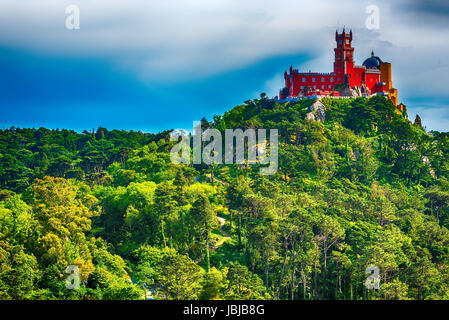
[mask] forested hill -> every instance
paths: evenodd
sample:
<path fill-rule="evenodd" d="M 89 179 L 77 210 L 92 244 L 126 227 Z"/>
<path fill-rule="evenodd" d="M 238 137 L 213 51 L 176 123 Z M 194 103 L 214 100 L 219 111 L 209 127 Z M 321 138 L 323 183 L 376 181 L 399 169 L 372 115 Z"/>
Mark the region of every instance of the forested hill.
<path fill-rule="evenodd" d="M 156 135 L 98 128 L 96 132 L 61 130 L 11 128 L 0 132 L 0 299 L 246 299 L 449 299 L 449 133 L 427 132 L 422 128 L 419 117 L 413 124 L 384 97 L 348 99 L 321 99 L 326 108 L 324 122 L 306 120 L 313 99 L 281 104 L 262 95 L 260 99 L 249 100 L 209 122 L 203 119 L 203 128 L 214 127 L 220 130 L 242 128 L 279 129 L 279 170 L 274 176 L 261 176 L 256 165 L 175 165 L 170 162 L 169 130 Z M 367 290 L 365 269 L 370 265 L 376 265 L 380 271 L 380 290 Z M 66 268 L 70 265 L 79 266 L 81 284 L 77 291 L 66 288 Z"/>

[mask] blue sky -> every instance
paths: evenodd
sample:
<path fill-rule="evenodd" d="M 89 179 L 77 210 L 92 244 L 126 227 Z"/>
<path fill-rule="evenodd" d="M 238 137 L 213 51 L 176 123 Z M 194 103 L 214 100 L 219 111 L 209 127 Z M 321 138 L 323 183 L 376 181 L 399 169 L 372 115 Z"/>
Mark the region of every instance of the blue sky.
<path fill-rule="evenodd" d="M 398 1 L 393 5 L 386 1 L 337 1 L 323 0 L 314 2 L 289 0 L 265 1 L 208 0 L 184 1 L 178 0 L 120 1 L 116 0 L 78 1 L 52 0 L 30 1 L 1 0 L 0 5 L 0 126 L 67 128 L 79 131 L 99 127 L 140 130 L 153 132 L 174 128 L 191 128 L 192 121 L 222 113 L 245 100 L 255 98 L 262 92 L 274 96 L 283 85 L 283 72 L 291 65 L 305 71 L 330 72 L 332 68 L 335 27 L 346 25 L 353 30 L 356 63 L 360 65 L 373 49 L 382 59 L 393 63 L 393 85 L 398 88 L 401 101 L 407 105 L 411 119 L 419 112 L 427 129 L 446 130 L 449 126 L 449 54 L 448 29 L 449 7 L 444 1 L 434 0 L 423 8 L 418 1 Z M 80 9 L 80 30 L 65 29 L 65 7 L 75 3 Z M 380 9 L 380 30 L 370 30 L 365 27 L 366 7 L 375 3 Z"/>
<path fill-rule="evenodd" d="M 220 114 L 247 99 L 257 97 L 265 85 L 266 77 L 273 77 L 289 63 L 306 60 L 304 55 L 267 58 L 257 63 L 209 77 L 200 78 L 174 83 L 144 83 L 131 72 L 118 69 L 108 62 L 94 59 L 75 59 L 47 57 L 26 52 L 0 48 L 0 67 L 5 76 L 0 78 L 0 92 L 3 112 L 1 126 L 31 127 L 70 128 L 80 131 L 101 126 L 109 128 L 129 129 L 155 132 L 171 128 L 189 128 L 193 120 L 199 120 L 203 115 L 212 120 L 213 114 Z"/>

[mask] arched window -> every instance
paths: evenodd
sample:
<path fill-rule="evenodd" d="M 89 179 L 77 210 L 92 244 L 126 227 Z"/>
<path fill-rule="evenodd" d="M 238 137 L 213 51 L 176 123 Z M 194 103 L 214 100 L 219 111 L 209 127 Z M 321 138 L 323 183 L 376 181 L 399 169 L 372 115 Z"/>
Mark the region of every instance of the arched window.
<path fill-rule="evenodd" d="M 302 79 L 303 84 L 305 81 L 306 83 L 306 78 L 304 76 Z"/>
<path fill-rule="evenodd" d="M 333 82 L 334 80 L 332 76 L 330 79 L 330 82 Z"/>
<path fill-rule="evenodd" d="M 315 78 L 313 76 L 312 81 L 313 82 L 315 82 Z"/>
<path fill-rule="evenodd" d="M 321 82 L 325 82 L 325 80 L 323 76 L 321 79 Z"/>

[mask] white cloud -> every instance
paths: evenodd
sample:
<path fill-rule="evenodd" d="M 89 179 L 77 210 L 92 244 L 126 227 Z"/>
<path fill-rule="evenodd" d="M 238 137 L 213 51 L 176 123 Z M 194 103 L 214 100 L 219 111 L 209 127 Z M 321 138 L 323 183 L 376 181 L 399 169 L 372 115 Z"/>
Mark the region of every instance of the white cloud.
<path fill-rule="evenodd" d="M 332 68 L 335 26 L 345 26 L 353 28 L 356 63 L 361 64 L 373 48 L 378 55 L 393 64 L 394 85 L 400 89 L 400 95 L 446 94 L 449 76 L 447 59 L 448 54 L 447 27 L 433 27 L 431 23 L 422 24 L 410 20 L 410 10 L 399 10 L 405 6 L 407 1 L 398 1 L 393 8 L 387 0 L 375 1 L 380 7 L 380 30 L 372 31 L 365 28 L 366 8 L 371 2 L 353 0 L 344 2 L 328 0 L 316 1 L 278 0 L 197 0 L 193 1 L 177 0 L 98 0 L 94 1 L 84 0 L 3 0 L 0 4 L 0 45 L 39 51 L 47 54 L 90 57 L 108 59 L 120 67 L 131 70 L 147 81 L 186 81 L 244 67 L 273 56 L 309 52 L 317 57 L 300 69 L 329 72 Z M 70 31 L 65 28 L 65 7 L 70 4 L 78 5 L 81 13 L 81 30 Z M 266 79 L 270 93 L 274 85 L 273 80 Z M 283 70 L 279 70 L 281 82 Z"/>

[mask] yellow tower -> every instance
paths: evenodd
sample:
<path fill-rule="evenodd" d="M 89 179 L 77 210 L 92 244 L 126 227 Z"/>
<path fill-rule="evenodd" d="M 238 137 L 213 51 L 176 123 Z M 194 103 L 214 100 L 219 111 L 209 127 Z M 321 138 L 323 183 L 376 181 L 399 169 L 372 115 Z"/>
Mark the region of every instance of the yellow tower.
<path fill-rule="evenodd" d="M 386 85 L 386 89 L 389 98 L 396 107 L 398 104 L 398 94 L 397 89 L 393 88 L 392 83 L 391 67 L 391 63 L 386 62 L 382 62 L 381 64 L 380 62 L 380 70 L 381 74 L 380 77 L 380 81 L 385 83 Z"/>
<path fill-rule="evenodd" d="M 391 71 L 391 63 L 386 62 L 382 62 L 381 64 L 380 62 L 380 70 L 381 74 L 380 77 L 380 81 L 386 83 L 386 88 L 388 91 L 392 88 Z"/>

